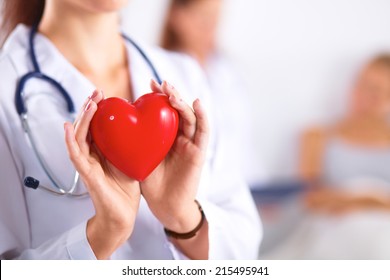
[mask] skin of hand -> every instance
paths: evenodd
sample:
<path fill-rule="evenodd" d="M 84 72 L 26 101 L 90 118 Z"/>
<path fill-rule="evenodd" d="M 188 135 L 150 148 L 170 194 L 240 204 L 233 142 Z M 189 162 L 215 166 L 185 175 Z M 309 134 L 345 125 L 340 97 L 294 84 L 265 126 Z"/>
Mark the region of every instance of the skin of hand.
<path fill-rule="evenodd" d="M 93 116 L 97 109 L 97 105 L 104 97 L 102 91 L 96 91 L 88 98 L 74 124 L 68 123 L 64 124 L 66 144 L 69 156 L 73 164 L 80 175 L 89 193 L 95 208 L 96 214 L 87 222 L 87 237 L 93 251 L 98 259 L 106 259 L 131 236 L 139 206 L 141 194 L 139 182 L 129 178 L 103 158 L 92 143 L 89 134 L 89 126 Z"/>
<path fill-rule="evenodd" d="M 180 233 L 185 233 L 194 229 L 199 223 L 201 219 L 201 214 L 195 201 L 203 165 L 204 165 L 209 135 L 209 130 L 208 123 L 205 112 L 198 99 L 193 104 L 193 109 L 184 102 L 175 88 L 166 82 L 161 85 L 152 80 L 151 85 L 152 92 L 160 92 L 165 94 L 169 97 L 170 105 L 178 111 L 180 118 L 179 129 L 177 137 L 170 151 L 166 157 L 161 163 L 141 184 L 141 188 L 142 194 L 152 212 L 163 225 L 168 229 Z"/>

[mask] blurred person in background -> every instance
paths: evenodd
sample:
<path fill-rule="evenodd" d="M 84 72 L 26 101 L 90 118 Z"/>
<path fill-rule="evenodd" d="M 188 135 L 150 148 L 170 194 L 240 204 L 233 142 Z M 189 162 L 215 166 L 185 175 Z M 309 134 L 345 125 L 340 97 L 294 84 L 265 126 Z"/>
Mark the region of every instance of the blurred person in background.
<path fill-rule="evenodd" d="M 390 218 L 390 118 L 390 54 L 381 54 L 369 61 L 360 72 L 351 94 L 347 112 L 344 117 L 332 125 L 309 130 L 304 134 L 302 143 L 300 168 L 302 178 L 312 186 L 305 198 L 305 206 L 312 215 L 306 224 L 308 231 L 305 256 L 309 258 L 358 259 L 390 259 Z"/>
<path fill-rule="evenodd" d="M 338 213 L 374 209 L 390 211 L 390 87 L 390 55 L 385 54 L 376 57 L 363 68 L 353 89 L 347 114 L 339 121 L 333 125 L 309 130 L 303 135 L 300 172 L 303 179 L 313 186 L 314 190 L 307 195 L 307 206 L 313 211 L 327 213 Z"/>
<path fill-rule="evenodd" d="M 225 146 L 218 147 L 228 157 L 227 161 L 234 163 L 235 168 L 241 172 L 250 186 L 255 187 L 264 182 L 266 176 L 257 156 L 253 138 L 253 122 L 249 96 L 246 88 L 239 74 L 224 55 L 218 50 L 216 42 L 218 27 L 224 2 L 220 0 L 172 0 L 168 10 L 166 21 L 162 34 L 161 46 L 167 50 L 185 53 L 194 58 L 201 66 L 205 72 L 212 91 L 212 100 L 218 105 L 214 106 L 213 110 L 220 137 L 224 138 Z"/>
<path fill-rule="evenodd" d="M 301 217 L 288 237 L 263 258 L 277 259 L 390 259 L 390 125 L 389 121 L 390 111 L 390 55 L 384 54 L 373 58 L 361 71 L 351 93 L 348 109 L 343 118 L 331 125 L 309 129 L 302 138 L 300 165 L 300 176 L 309 185 L 309 191 L 303 194 L 303 199 L 295 203 L 295 208 L 299 209 Z"/>

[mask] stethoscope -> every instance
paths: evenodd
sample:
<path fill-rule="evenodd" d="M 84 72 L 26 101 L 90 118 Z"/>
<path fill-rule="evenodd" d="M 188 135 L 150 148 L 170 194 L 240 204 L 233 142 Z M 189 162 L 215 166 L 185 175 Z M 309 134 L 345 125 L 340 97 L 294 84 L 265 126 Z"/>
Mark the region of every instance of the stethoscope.
<path fill-rule="evenodd" d="M 21 77 L 16 87 L 15 100 L 16 109 L 21 119 L 23 129 L 26 136 L 29 141 L 36 156 L 47 177 L 55 188 L 51 188 L 41 185 L 39 180 L 29 176 L 24 179 L 24 185 L 29 188 L 35 189 L 39 188 L 53 194 L 61 196 L 82 197 L 88 196 L 88 192 L 79 193 L 75 193 L 76 188 L 79 180 L 79 174 L 76 170 L 75 172 L 71 187 L 67 190 L 63 188 L 49 166 L 41 155 L 38 148 L 29 125 L 28 119 L 27 108 L 24 95 L 24 89 L 28 81 L 34 79 L 38 79 L 48 83 L 49 84 L 54 87 L 66 102 L 67 110 L 74 122 L 75 116 L 75 107 L 72 99 L 69 94 L 61 84 L 54 79 L 42 72 L 37 60 L 34 43 L 34 40 L 37 33 L 38 25 L 32 27 L 29 36 L 29 54 L 34 70 Z M 156 69 L 151 61 L 142 48 L 126 35 L 122 34 L 123 38 L 135 47 L 135 48 L 143 58 L 151 70 L 157 82 L 161 84 L 162 81 Z"/>

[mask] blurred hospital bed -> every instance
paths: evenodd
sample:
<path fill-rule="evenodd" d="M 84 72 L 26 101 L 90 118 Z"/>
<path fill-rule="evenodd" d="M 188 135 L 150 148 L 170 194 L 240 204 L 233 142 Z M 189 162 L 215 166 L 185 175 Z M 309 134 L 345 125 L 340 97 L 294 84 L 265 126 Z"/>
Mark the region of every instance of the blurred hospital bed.
<path fill-rule="evenodd" d="M 253 190 L 252 192 L 264 225 L 264 236 L 259 255 L 259 259 L 390 259 L 390 212 L 374 210 L 337 215 L 329 215 L 312 213 L 304 208 L 303 198 L 306 188 L 304 183 L 298 182 L 289 182 L 275 183 Z M 365 186 L 369 185 L 377 189 L 379 193 L 390 193 L 390 186 L 377 180 L 370 180 L 364 179 L 345 183 L 345 188 L 356 194 L 361 194 L 365 192 Z"/>

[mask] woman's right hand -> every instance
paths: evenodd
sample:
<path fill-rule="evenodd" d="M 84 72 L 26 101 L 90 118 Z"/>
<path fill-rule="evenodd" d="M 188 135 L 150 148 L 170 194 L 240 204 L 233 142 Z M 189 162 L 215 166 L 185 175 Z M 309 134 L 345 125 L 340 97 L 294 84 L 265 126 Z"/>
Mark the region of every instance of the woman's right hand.
<path fill-rule="evenodd" d="M 94 205 L 96 213 L 94 217 L 89 220 L 87 226 L 87 237 L 91 247 L 98 259 L 106 259 L 129 238 L 133 231 L 136 216 L 138 211 L 141 194 L 139 182 L 129 178 L 117 169 L 101 156 L 97 150 L 91 142 L 89 134 L 89 125 L 97 109 L 97 105 L 104 97 L 102 92 L 96 90 L 87 100 L 74 124 L 68 123 L 64 123 L 65 135 L 65 139 L 69 156 L 73 164 L 80 175 L 89 193 Z"/>

